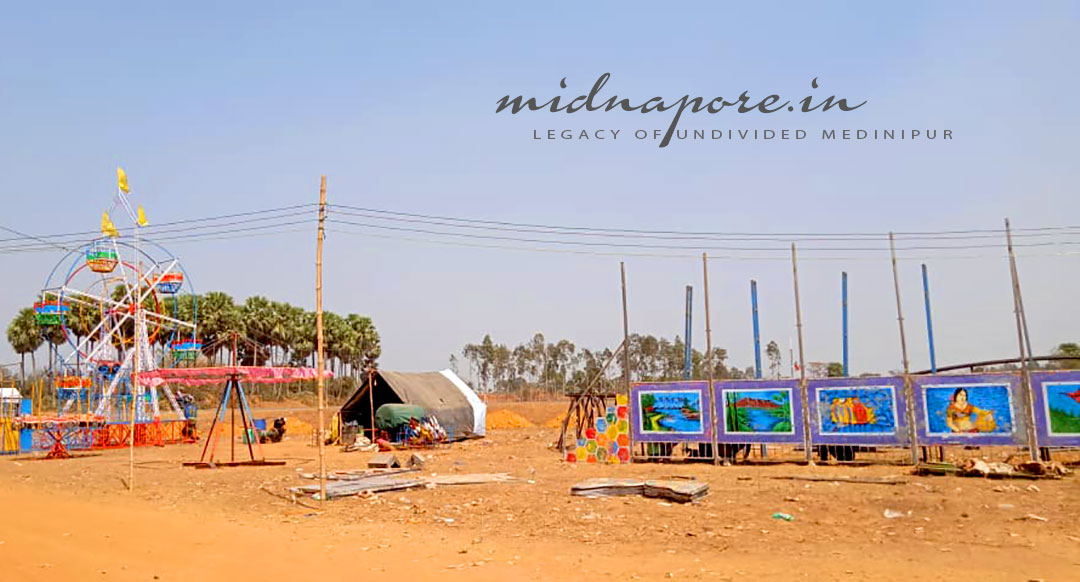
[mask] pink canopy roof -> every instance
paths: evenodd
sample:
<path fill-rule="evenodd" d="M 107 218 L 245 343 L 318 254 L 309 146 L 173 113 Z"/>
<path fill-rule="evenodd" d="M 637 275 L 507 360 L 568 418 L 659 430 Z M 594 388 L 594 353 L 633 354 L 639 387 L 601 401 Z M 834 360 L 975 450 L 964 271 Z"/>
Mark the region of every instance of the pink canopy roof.
<path fill-rule="evenodd" d="M 165 368 L 139 373 L 139 381 L 154 387 L 167 383 L 188 386 L 194 386 L 221 383 L 234 376 L 241 381 L 247 383 L 281 383 L 317 379 L 316 369 L 311 368 L 277 367 L 222 366 L 218 367 L 184 368 Z M 324 370 L 323 377 L 328 378 L 334 377 L 331 371 Z"/>

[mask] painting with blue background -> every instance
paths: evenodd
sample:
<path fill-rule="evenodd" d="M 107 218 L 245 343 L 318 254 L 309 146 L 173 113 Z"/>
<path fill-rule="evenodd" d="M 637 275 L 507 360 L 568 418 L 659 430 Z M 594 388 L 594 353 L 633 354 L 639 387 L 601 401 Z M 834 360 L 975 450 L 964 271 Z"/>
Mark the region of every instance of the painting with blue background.
<path fill-rule="evenodd" d="M 820 433 L 825 434 L 894 434 L 897 427 L 895 397 L 893 387 L 858 387 L 856 388 L 822 388 L 817 391 L 818 409 L 820 421 Z"/>
<path fill-rule="evenodd" d="M 1063 382 L 1061 383 L 1048 383 L 1044 384 L 1048 423 L 1051 435 L 1080 435 L 1080 382 Z"/>
<path fill-rule="evenodd" d="M 953 384 L 945 386 L 925 386 L 926 420 L 929 434 L 1005 434 L 1013 432 L 1013 417 L 1008 384 L 978 385 Z M 967 405 L 963 411 L 957 406 L 950 414 L 954 396 L 961 388 L 966 395 Z"/>
<path fill-rule="evenodd" d="M 666 432 L 699 434 L 703 432 L 702 411 L 702 396 L 700 391 L 643 391 L 638 394 L 641 413 L 641 432 L 647 433 Z"/>

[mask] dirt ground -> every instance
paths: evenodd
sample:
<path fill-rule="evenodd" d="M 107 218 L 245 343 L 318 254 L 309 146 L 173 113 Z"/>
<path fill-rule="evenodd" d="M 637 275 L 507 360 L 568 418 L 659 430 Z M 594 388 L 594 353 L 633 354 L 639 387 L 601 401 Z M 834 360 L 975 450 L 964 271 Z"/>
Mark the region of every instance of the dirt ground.
<path fill-rule="evenodd" d="M 62 461 L 0 458 L 0 580 L 200 580 L 239 579 L 307 580 L 397 578 L 415 580 L 793 580 L 1080 580 L 1080 486 L 1076 478 L 1037 482 L 910 476 L 908 468 L 892 466 L 717 466 L 702 464 L 567 465 L 548 446 L 558 437 L 555 429 L 539 427 L 490 431 L 488 438 L 433 450 L 423 473 L 454 474 L 507 471 L 522 480 L 510 483 L 447 486 L 330 501 L 322 511 L 299 506 L 263 491 L 284 492 L 288 486 L 313 483 L 299 474 L 317 471 L 318 455 L 308 435 L 289 435 L 283 443 L 264 446 L 267 458 L 286 460 L 286 466 L 203 470 L 181 467 L 180 462 L 198 459 L 201 444 L 136 449 L 135 492 L 127 492 L 128 450 L 111 450 Z M 569 496 L 571 484 L 589 477 L 659 477 L 688 475 L 709 483 L 712 492 L 700 503 L 681 505 L 643 498 L 588 499 Z M 784 475 L 867 476 L 906 475 L 907 484 L 891 485 L 779 480 Z M 563 410 L 561 402 L 492 406 L 512 409 L 540 426 Z M 363 468 L 370 454 L 326 448 L 329 469 Z M 777 511 L 795 516 L 791 523 L 771 517 Z M 288 412 L 312 422 L 313 412 Z M 264 409 L 257 417 L 281 415 Z M 885 518 L 887 508 L 903 517 Z"/>

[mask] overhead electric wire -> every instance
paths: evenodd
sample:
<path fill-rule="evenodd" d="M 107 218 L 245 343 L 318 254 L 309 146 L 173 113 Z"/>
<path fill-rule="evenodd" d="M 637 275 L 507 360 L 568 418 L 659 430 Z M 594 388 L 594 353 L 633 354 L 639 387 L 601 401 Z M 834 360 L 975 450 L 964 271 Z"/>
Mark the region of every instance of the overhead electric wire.
<path fill-rule="evenodd" d="M 142 228 L 144 232 L 153 232 L 163 227 L 202 222 L 217 221 L 226 219 L 274 213 L 281 213 L 306 208 L 316 209 L 318 205 L 313 203 L 281 207 L 212 216 L 156 223 L 152 223 Z M 42 240 L 57 238 L 86 237 L 95 237 L 100 236 L 100 230 L 94 230 L 43 235 L 26 235 L 5 227 L 0 227 L 20 235 L 20 238 L 0 238 L 0 243 L 30 238 Z M 303 212 L 289 212 L 280 217 L 299 215 Z M 269 220 L 275 217 L 266 217 L 251 220 Z M 195 226 L 191 228 L 207 228 Z"/>
<path fill-rule="evenodd" d="M 799 232 L 776 232 L 770 233 L 662 230 L 592 227 L 573 226 L 463 218 L 385 210 L 338 204 L 329 204 L 331 210 L 340 208 L 351 211 L 398 217 L 407 217 L 414 220 L 423 219 L 468 224 L 507 227 L 543 229 L 556 231 L 597 232 L 620 234 L 669 235 L 688 236 L 725 237 L 747 237 L 747 240 L 757 240 L 763 237 L 776 237 L 780 240 L 789 242 L 794 238 L 804 237 L 808 238 L 835 237 L 839 240 L 846 240 L 864 237 L 869 240 L 877 240 L 882 237 L 887 237 L 887 233 L 881 232 L 821 233 Z M 972 229 L 964 230 L 892 232 L 899 238 L 966 238 L 960 235 L 980 235 L 970 238 L 979 238 L 1005 235 L 1004 229 Z M 1047 232 L 1047 236 L 1052 236 L 1054 231 L 1069 231 L 1065 234 L 1080 234 L 1080 225 L 1066 225 L 1068 226 L 1016 228 L 1012 229 L 1015 236 L 1027 235 L 1024 233 Z"/>
<path fill-rule="evenodd" d="M 242 238 L 246 236 L 260 236 L 256 234 L 241 234 L 256 231 L 263 231 L 271 229 L 276 229 L 266 235 L 271 235 L 281 232 L 289 232 L 297 230 L 288 228 L 303 224 L 315 224 L 318 220 L 313 217 L 308 219 L 294 220 L 254 226 L 222 228 L 205 232 L 198 232 L 191 234 L 173 234 L 165 236 L 156 236 L 152 233 L 146 237 L 153 242 L 177 242 L 207 240 L 222 240 L 228 238 Z M 0 247 L 0 254 L 12 254 L 22 252 L 34 252 L 50 250 L 46 245 L 22 245 L 11 247 Z"/>
<path fill-rule="evenodd" d="M 782 253 L 785 261 L 790 243 L 799 241 L 801 250 L 813 253 L 869 253 L 887 250 L 887 234 L 863 232 L 841 233 L 779 233 L 717 232 L 633 229 L 552 225 L 443 216 L 342 205 L 330 205 L 328 223 L 361 229 L 420 234 L 426 238 L 396 238 L 414 242 L 436 243 L 450 239 L 469 239 L 515 243 L 515 246 L 458 242 L 457 246 L 522 250 L 521 244 L 566 247 L 544 251 L 586 254 L 682 257 L 686 255 L 652 251 L 682 251 L 734 253 Z M 317 204 L 309 203 L 281 207 L 172 221 L 150 225 L 140 231 L 156 242 L 193 242 L 270 236 L 303 230 L 297 226 L 314 223 Z M 898 247 L 898 251 L 924 251 L 949 252 L 982 249 L 1003 249 L 1004 229 L 971 229 L 895 233 L 904 241 L 938 241 L 942 244 L 918 244 Z M 100 231 L 95 231 L 42 235 L 30 235 L 11 228 L 0 226 L 19 237 L 0 239 L 0 254 L 46 251 L 56 249 L 71 250 L 63 244 L 83 245 L 87 240 L 67 240 L 85 235 L 100 238 Z M 1060 240 L 1064 237 L 1080 236 L 1080 226 L 1014 228 L 1015 237 L 1055 237 L 1059 239 L 1015 243 L 1015 247 L 1046 247 L 1079 245 L 1080 240 Z M 770 242 L 783 243 L 773 246 L 712 245 L 683 245 L 652 242 L 657 240 Z M 392 239 L 396 237 L 344 230 L 337 232 Z M 771 260 L 775 257 L 743 256 L 726 257 L 741 260 Z M 870 245 L 846 246 L 833 243 L 857 242 L 880 242 L 881 246 Z M 994 239 L 1001 242 L 964 243 L 984 239 Z M 1055 253 L 1041 256 L 1069 256 L 1075 253 Z M 591 248 L 609 248 L 609 251 L 586 251 Z M 367 219 L 363 223 L 349 218 Z"/>
<path fill-rule="evenodd" d="M 328 222 L 364 228 L 463 238 L 549 244 L 569 246 L 590 246 L 622 248 L 684 250 L 710 251 L 765 252 L 788 251 L 786 246 L 767 247 L 680 245 L 652 244 L 618 242 L 582 241 L 534 238 L 454 232 L 356 222 L 330 218 Z M 931 246 L 921 245 L 900 247 L 896 250 L 965 250 L 989 248 L 1004 248 L 1004 242 L 993 245 L 973 245 Z M 801 246 L 800 250 L 813 251 L 878 252 L 888 247 L 841 247 Z M 1023 243 L 1013 244 L 1017 247 L 1043 246 L 1080 244 L 1080 240 L 1055 242 Z M 887 239 L 882 241 L 883 246 Z"/>
<path fill-rule="evenodd" d="M 452 228 L 509 232 L 588 237 L 674 240 L 718 240 L 779 242 L 790 243 L 800 237 L 785 237 L 769 233 L 754 235 L 722 234 L 669 234 L 610 232 L 600 229 L 592 231 L 565 230 L 573 227 L 541 227 L 491 226 L 480 224 L 464 223 L 465 219 L 401 218 L 366 212 L 338 211 L 333 214 L 393 222 L 424 224 Z M 813 242 L 868 241 L 888 241 L 888 233 L 882 233 L 876 236 L 852 236 L 848 237 L 823 235 L 807 239 Z M 943 236 L 905 237 L 905 240 L 957 240 L 980 239 L 1000 239 L 1004 234 L 1004 229 L 995 234 L 987 234 L 960 236 Z M 1080 230 L 1065 233 L 1049 232 L 1029 233 L 1022 235 L 1016 233 L 1015 237 L 1080 236 Z"/>
<path fill-rule="evenodd" d="M 0 225 L 0 229 L 16 234 L 25 239 L 31 239 L 40 241 L 46 244 L 60 249 L 64 251 L 69 251 L 72 250 L 57 243 L 51 242 L 40 237 L 23 233 L 19 231 L 2 225 Z"/>
<path fill-rule="evenodd" d="M 329 229 L 329 232 L 367 238 L 410 242 L 438 246 L 448 246 L 499 250 L 564 254 L 611 257 L 618 256 L 656 258 L 688 259 L 701 260 L 701 253 L 656 253 L 629 251 L 607 251 L 527 246 L 512 246 L 448 240 L 405 237 L 347 230 Z M 995 259 L 1008 258 L 1003 247 L 1001 254 L 923 256 L 919 257 L 901 256 L 897 260 L 908 261 Z M 791 261 L 789 256 L 746 256 L 709 254 L 708 260 L 751 261 Z M 880 261 L 880 257 L 858 256 L 809 256 L 801 259 L 812 261 Z M 1017 254 L 1022 258 L 1045 257 L 1080 257 L 1080 251 L 1074 252 L 1030 254 Z"/>

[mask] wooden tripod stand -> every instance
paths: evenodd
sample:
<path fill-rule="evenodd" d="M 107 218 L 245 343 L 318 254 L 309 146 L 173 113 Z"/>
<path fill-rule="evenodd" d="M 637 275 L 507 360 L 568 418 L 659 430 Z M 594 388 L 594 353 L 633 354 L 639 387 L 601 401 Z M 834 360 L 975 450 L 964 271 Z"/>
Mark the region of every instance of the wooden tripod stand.
<path fill-rule="evenodd" d="M 241 466 L 285 465 L 285 461 L 271 461 L 265 459 L 251 416 L 251 411 L 237 373 L 233 373 L 228 376 L 222 392 L 221 398 L 199 461 L 182 463 L 186 466 L 192 466 L 198 468 L 207 468 Z M 232 411 L 229 431 L 230 447 L 230 460 L 226 462 L 215 462 L 214 458 L 218 442 L 224 430 L 226 411 Z M 249 455 L 249 460 L 237 461 L 235 451 L 237 445 L 235 436 L 237 404 L 239 406 L 244 438 Z M 260 451 L 257 459 L 254 451 L 256 447 Z"/>

